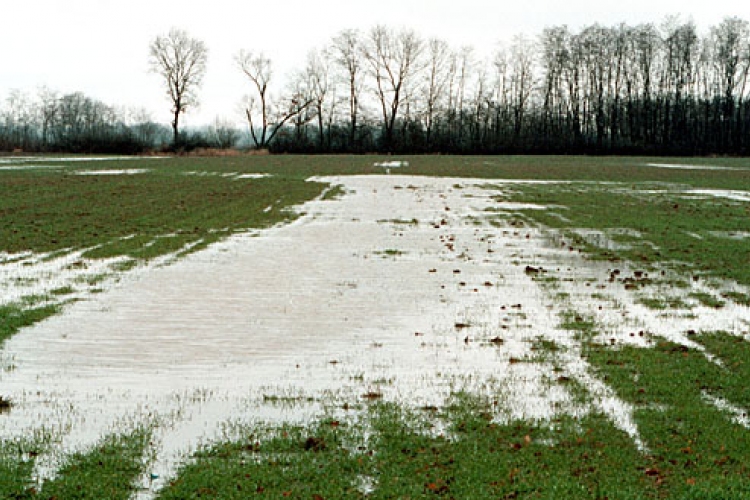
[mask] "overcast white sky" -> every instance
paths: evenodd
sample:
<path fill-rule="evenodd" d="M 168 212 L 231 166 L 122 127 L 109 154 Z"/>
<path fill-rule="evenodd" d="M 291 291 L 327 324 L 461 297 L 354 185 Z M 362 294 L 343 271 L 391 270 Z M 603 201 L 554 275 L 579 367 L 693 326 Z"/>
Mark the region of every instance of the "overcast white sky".
<path fill-rule="evenodd" d="M 694 19 L 702 33 L 729 15 L 750 21 L 750 3 L 745 0 L 569 0 L 278 0 L 266 3 L 255 0 L 0 0 L 3 11 L 3 25 L 0 29 L 0 99 L 5 99 L 10 89 L 18 88 L 34 93 L 41 84 L 64 93 L 79 91 L 110 104 L 145 107 L 156 121 L 169 123 L 169 105 L 158 77 L 148 72 L 148 45 L 154 37 L 176 26 L 203 40 L 209 48 L 208 72 L 200 95 L 201 107 L 186 116 L 185 124 L 206 124 L 218 116 L 241 122 L 237 104 L 249 89 L 232 61 L 240 48 L 265 52 L 273 61 L 278 84 L 293 67 L 303 65 L 309 49 L 322 46 L 342 29 L 368 29 L 377 24 L 412 28 L 425 37 L 440 36 L 456 47 L 471 45 L 480 53 L 491 53 L 499 41 L 508 41 L 517 33 L 536 36 L 547 26 L 566 24 L 573 30 L 597 22 L 608 25 L 619 23 L 661 22 L 667 15 L 679 14 L 684 19 Z"/>

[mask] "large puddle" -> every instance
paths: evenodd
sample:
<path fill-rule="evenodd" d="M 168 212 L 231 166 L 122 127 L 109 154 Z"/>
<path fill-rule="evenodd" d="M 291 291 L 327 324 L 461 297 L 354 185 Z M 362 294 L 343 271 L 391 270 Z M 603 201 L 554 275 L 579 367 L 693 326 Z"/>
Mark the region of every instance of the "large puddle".
<path fill-rule="evenodd" d="M 550 235 L 539 229 L 488 224 L 484 217 L 520 208 L 498 200 L 504 186 L 484 181 L 382 175 L 321 179 L 344 187 L 347 193 L 341 200 L 311 202 L 301 208 L 306 215 L 290 225 L 236 236 L 172 264 L 126 275 L 115 287 L 69 307 L 65 313 L 21 332 L 4 345 L 1 391 L 15 403 L 11 412 L 1 415 L 4 437 L 32 434 L 43 428 L 57 440 L 52 453 L 38 460 L 37 473 L 41 479 L 54 475 L 62 455 L 91 445 L 104 435 L 143 422 L 157 422 L 153 464 L 139 497 L 148 498 L 173 475 L 176 465 L 200 443 L 221 437 L 228 423 L 284 420 L 303 421 L 324 411 L 346 413 L 380 397 L 418 407 L 440 406 L 455 390 L 465 390 L 498 399 L 497 419 L 548 419 L 559 413 L 583 414 L 590 410 L 579 405 L 559 380 L 570 376 L 589 388 L 595 406 L 644 449 L 629 408 L 590 372 L 572 332 L 560 329 L 561 313 L 573 309 L 596 319 L 604 343 L 647 345 L 655 334 L 694 347 L 687 333 L 705 328 L 736 331 L 750 320 L 747 308 L 694 308 L 691 314 L 662 314 L 640 305 L 623 280 L 637 271 L 620 267 L 616 276 L 606 264 L 592 263 L 563 244 L 551 245 Z M 536 344 L 543 339 L 567 347 L 555 362 L 538 358 Z M 548 273 L 555 281 L 539 279 Z"/>

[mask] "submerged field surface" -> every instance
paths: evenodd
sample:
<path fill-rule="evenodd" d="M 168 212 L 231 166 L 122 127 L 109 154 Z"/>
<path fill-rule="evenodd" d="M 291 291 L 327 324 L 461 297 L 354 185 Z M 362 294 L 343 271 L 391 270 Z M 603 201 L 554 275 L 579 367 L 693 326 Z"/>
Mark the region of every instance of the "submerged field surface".
<path fill-rule="evenodd" d="M 0 498 L 452 498 L 750 498 L 750 343 L 750 161 L 739 159 L 539 157 L 361 157 L 250 156 L 229 158 L 84 158 L 0 157 L 0 465 Z"/>

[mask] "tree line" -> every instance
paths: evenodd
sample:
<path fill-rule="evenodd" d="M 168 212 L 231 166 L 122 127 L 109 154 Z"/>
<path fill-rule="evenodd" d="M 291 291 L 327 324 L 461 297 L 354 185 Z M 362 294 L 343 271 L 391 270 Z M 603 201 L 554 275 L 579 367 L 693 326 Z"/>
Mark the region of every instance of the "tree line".
<path fill-rule="evenodd" d="M 170 127 L 154 121 L 150 113 L 143 109 L 112 106 L 78 92 L 63 94 L 43 86 L 33 94 L 13 89 L 0 107 L 0 151 L 118 154 L 136 154 L 174 149 Z M 230 121 L 217 118 L 213 123 L 184 133 L 180 140 L 180 146 L 184 151 L 199 148 L 231 148 L 239 143 L 240 133 Z"/>
<path fill-rule="evenodd" d="M 282 151 L 328 152 L 373 151 L 428 153 L 552 153 L 639 154 L 748 154 L 750 147 L 750 109 L 748 79 L 750 72 L 750 24 L 736 17 L 727 18 L 701 35 L 693 22 L 670 16 L 659 25 L 651 24 L 604 26 L 596 23 L 574 31 L 565 26 L 551 26 L 534 39 L 520 35 L 494 53 L 490 61 L 479 61 L 471 47 L 454 50 L 442 39 L 424 39 L 412 30 L 395 31 L 379 25 L 368 32 L 342 31 L 325 48 L 311 52 L 305 68 L 297 73 L 287 94 L 287 105 L 278 108 L 296 111 L 270 148 Z M 241 61 L 251 75 L 262 74 L 261 66 L 246 56 Z"/>
<path fill-rule="evenodd" d="M 206 45 L 178 28 L 151 41 L 149 59 L 153 71 L 161 76 L 171 108 L 171 128 L 153 122 L 145 112 L 119 110 L 78 93 L 61 96 L 44 88 L 34 100 L 13 91 L 1 111 L 0 149 L 106 152 L 136 152 L 155 148 L 234 147 L 243 144 L 277 152 L 306 153 L 362 153 L 366 152 L 488 154 L 509 153 L 677 154 L 684 155 L 726 154 L 745 155 L 750 151 L 750 109 L 748 79 L 750 72 L 750 23 L 732 16 L 700 34 L 694 22 L 671 16 L 659 24 L 589 25 L 575 31 L 565 26 L 550 26 L 534 37 L 519 35 L 497 49 L 488 60 L 480 58 L 473 47 L 452 48 L 444 39 L 422 37 L 415 30 L 376 26 L 366 31 L 342 30 L 324 46 L 310 50 L 304 63 L 283 81 L 276 78 L 272 60 L 257 50 L 239 50 L 234 59 L 237 70 L 246 78 L 248 93 L 242 100 L 246 133 L 220 121 L 201 131 L 180 132 L 180 116 L 197 104 L 208 55 Z"/>
<path fill-rule="evenodd" d="M 29 152 L 115 153 L 138 153 L 156 146 L 163 139 L 163 127 L 152 121 L 144 110 L 118 109 L 78 92 L 65 94 L 43 87 L 33 95 L 16 89 L 10 92 L 0 112 L 0 150 L 10 151 L 19 150 Z"/>

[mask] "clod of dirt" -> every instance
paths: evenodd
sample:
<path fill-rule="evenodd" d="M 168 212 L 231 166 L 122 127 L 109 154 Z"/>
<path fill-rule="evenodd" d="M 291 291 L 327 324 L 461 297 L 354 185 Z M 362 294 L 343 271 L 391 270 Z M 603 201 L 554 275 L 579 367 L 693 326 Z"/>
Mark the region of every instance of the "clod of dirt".
<path fill-rule="evenodd" d="M 307 451 L 312 451 L 317 452 L 322 451 L 326 449 L 326 444 L 323 438 L 308 437 L 304 444 L 304 449 Z"/>
<path fill-rule="evenodd" d="M 0 396 L 0 413 L 4 413 L 9 412 L 12 406 L 12 404 L 10 400 Z"/>
<path fill-rule="evenodd" d="M 547 271 L 541 267 L 526 266 L 525 271 L 526 275 L 535 275 L 539 274 L 544 273 Z"/>

